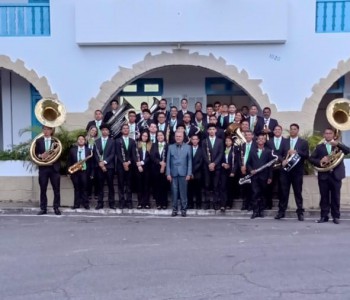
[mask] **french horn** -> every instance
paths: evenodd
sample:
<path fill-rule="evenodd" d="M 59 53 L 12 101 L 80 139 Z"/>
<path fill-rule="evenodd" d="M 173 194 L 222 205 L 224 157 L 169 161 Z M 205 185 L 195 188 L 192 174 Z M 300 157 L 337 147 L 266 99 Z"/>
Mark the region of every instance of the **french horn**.
<path fill-rule="evenodd" d="M 62 103 L 56 99 L 52 98 L 44 98 L 36 103 L 34 112 L 36 117 L 40 123 L 44 126 L 55 128 L 63 124 L 66 118 L 66 110 Z M 51 147 L 47 152 L 48 156 L 44 159 L 37 156 L 35 152 L 36 148 L 36 141 L 44 136 L 43 132 L 35 137 L 31 143 L 29 153 L 31 160 L 36 164 L 40 166 L 47 166 L 51 165 L 58 160 L 62 153 L 63 148 L 61 143 L 59 139 L 53 136 L 51 138 Z"/>
<path fill-rule="evenodd" d="M 343 131 L 350 130 L 350 100 L 343 98 L 339 98 L 334 100 L 329 103 L 326 109 L 326 115 L 327 119 L 331 126 L 333 126 L 337 131 Z M 344 157 L 344 153 L 337 146 L 328 156 L 328 162 L 323 164 L 319 167 L 314 166 L 314 169 L 319 172 L 327 172 L 334 169 L 336 167 L 341 163 Z M 318 144 L 325 143 L 324 139 Z"/>

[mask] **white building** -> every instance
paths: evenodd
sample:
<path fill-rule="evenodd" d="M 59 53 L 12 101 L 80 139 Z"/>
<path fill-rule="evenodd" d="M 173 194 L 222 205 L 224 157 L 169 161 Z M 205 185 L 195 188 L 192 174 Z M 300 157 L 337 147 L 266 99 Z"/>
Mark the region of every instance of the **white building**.
<path fill-rule="evenodd" d="M 110 100 L 116 97 L 127 98 L 138 110 L 140 101 L 146 98 L 151 103 L 153 96 L 167 98 L 170 104 L 177 105 L 182 97 L 188 98 L 192 109 L 195 101 L 202 101 L 204 105 L 217 101 L 235 103 L 238 107 L 255 103 L 261 108 L 269 105 L 273 116 L 285 127 L 296 121 L 303 131 L 321 130 L 326 126 L 325 108 L 332 99 L 350 95 L 350 0 L 222 0 L 218 1 L 206 0 L 98 0 L 0 0 L 0 149 L 8 148 L 29 137 L 17 135 L 19 130 L 36 123 L 33 111 L 35 103 L 42 97 L 54 96 L 64 103 L 68 111 L 66 128 L 84 128 L 88 120 L 92 120 L 94 110 L 107 107 Z"/>

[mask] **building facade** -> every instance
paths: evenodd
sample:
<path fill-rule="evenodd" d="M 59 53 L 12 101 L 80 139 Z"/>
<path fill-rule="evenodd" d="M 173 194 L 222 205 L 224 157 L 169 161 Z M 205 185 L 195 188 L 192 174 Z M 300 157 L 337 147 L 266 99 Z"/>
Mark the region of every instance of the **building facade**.
<path fill-rule="evenodd" d="M 32 111 L 36 102 L 42 97 L 56 97 L 66 105 L 68 114 L 65 126 L 72 129 L 83 128 L 92 117 L 95 109 L 106 109 L 110 100 L 116 98 L 121 102 L 125 97 L 137 110 L 141 101 L 145 100 L 152 103 L 154 97 L 168 99 L 168 105 L 178 105 L 181 98 L 186 97 L 192 110 L 195 102 L 200 101 L 205 105 L 216 101 L 234 103 L 238 106 L 256 104 L 261 109 L 267 106 L 271 108 L 273 116 L 286 128 L 293 122 L 298 122 L 303 132 L 322 131 L 327 124 L 325 109 L 331 100 L 340 97 L 350 97 L 350 0 L 312 0 L 224 0 L 220 1 L 198 0 L 159 1 L 155 0 L 102 0 L 98 1 L 74 0 L 0 0 L 0 149 L 7 149 L 29 138 L 29 135 L 18 136 L 19 130 L 38 123 Z M 350 141 L 346 132 L 343 139 Z"/>

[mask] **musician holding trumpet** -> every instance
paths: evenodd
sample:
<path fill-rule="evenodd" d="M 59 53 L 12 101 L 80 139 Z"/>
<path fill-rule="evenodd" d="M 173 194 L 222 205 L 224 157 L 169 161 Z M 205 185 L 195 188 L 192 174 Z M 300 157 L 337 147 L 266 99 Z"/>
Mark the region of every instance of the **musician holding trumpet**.
<path fill-rule="evenodd" d="M 328 222 L 329 218 L 328 216 L 330 210 L 333 219 L 333 223 L 339 224 L 340 212 L 340 192 L 342 184 L 342 179 L 345 178 L 345 168 L 342 155 L 338 157 L 337 153 L 341 153 L 345 155 L 350 153 L 350 148 L 336 140 L 335 133 L 332 128 L 326 128 L 323 135 L 324 139 L 323 143 L 319 144 L 313 152 L 310 158 L 310 162 L 318 168 L 318 183 L 321 197 L 320 202 L 321 212 L 320 219 L 315 222 L 322 223 Z"/>

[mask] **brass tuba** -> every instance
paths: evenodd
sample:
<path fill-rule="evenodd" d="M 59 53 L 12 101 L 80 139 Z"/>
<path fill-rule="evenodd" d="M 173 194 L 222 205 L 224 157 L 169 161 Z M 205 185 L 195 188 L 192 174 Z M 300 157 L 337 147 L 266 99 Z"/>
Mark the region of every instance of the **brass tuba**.
<path fill-rule="evenodd" d="M 246 141 L 246 140 L 243 133 L 241 131 L 240 127 L 240 123 L 232 123 L 226 128 L 225 132 L 227 136 L 231 136 L 232 139 L 235 146 L 240 146 L 247 142 Z"/>
<path fill-rule="evenodd" d="M 128 117 L 127 116 L 129 111 L 135 109 L 124 97 L 122 103 L 119 107 L 114 115 L 107 121 L 107 125 L 109 126 L 111 132 L 111 136 L 114 138 L 119 135 L 122 125 L 128 121 Z"/>
<path fill-rule="evenodd" d="M 326 109 L 326 116 L 329 123 L 335 128 L 337 132 L 339 131 L 350 130 L 350 100 L 343 98 L 339 98 L 334 100 L 329 103 Z M 319 167 L 314 166 L 314 169 L 319 172 L 327 172 L 332 170 L 340 164 L 344 157 L 344 153 L 337 147 L 328 155 L 329 161 L 323 164 Z M 324 139 L 322 139 L 319 144 L 324 143 Z"/>
<path fill-rule="evenodd" d="M 52 98 L 44 98 L 37 102 L 35 109 L 35 115 L 38 120 L 42 125 L 54 128 L 63 124 L 65 120 L 66 116 L 66 110 L 62 103 L 56 99 Z M 52 136 L 51 139 L 52 140 L 50 149 L 47 152 L 48 155 L 45 159 L 37 157 L 35 153 L 36 145 L 36 141 L 44 136 L 42 133 L 34 138 L 31 144 L 29 152 L 32 161 L 36 164 L 40 166 L 47 166 L 51 165 L 58 160 L 62 152 L 63 148 L 60 140 Z"/>

